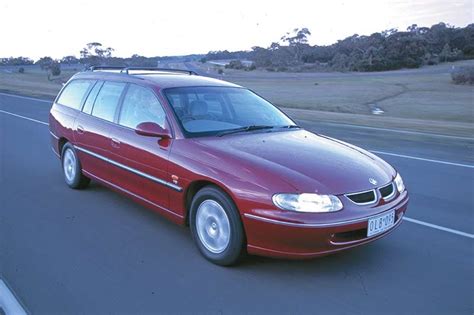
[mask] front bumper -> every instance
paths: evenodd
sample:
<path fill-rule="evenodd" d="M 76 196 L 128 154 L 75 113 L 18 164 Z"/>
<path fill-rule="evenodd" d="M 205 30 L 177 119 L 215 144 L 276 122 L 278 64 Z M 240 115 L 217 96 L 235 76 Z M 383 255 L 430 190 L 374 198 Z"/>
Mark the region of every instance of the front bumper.
<path fill-rule="evenodd" d="M 291 222 L 284 219 L 262 215 L 258 213 L 246 213 L 242 216 L 247 238 L 247 250 L 249 254 L 282 258 L 308 258 L 326 255 L 374 241 L 388 234 L 400 225 L 408 204 L 408 196 L 406 193 L 388 207 L 384 207 L 377 214 L 373 213 L 367 216 L 362 216 L 331 222 Z M 395 223 L 389 230 L 367 238 L 367 231 L 368 219 L 373 216 L 383 214 L 395 210 Z"/>

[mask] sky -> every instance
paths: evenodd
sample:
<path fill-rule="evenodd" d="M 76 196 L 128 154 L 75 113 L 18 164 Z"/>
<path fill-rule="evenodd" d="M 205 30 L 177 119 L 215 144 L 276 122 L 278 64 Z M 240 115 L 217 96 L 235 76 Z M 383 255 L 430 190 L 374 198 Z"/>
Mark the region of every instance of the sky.
<path fill-rule="evenodd" d="M 318 1 L 288 0 L 284 1 L 240 0 L 197 0 L 191 1 L 127 0 L 103 1 L 97 0 L 0 0 L 0 28 L 1 32 L 0 57 L 21 56 L 37 59 L 43 56 L 58 58 L 68 55 L 79 57 L 79 52 L 88 42 L 99 42 L 115 49 L 114 56 L 126 57 L 136 54 L 147 56 L 181 55 L 219 50 L 248 50 L 255 46 L 267 47 L 287 32 L 296 28 L 307 27 L 311 31 L 310 44 L 327 45 L 354 34 L 367 35 L 394 27 L 404 31 L 409 25 L 430 26 L 441 21 L 461 28 L 474 22 L 474 0 L 362 0 L 344 1 L 336 0 Z"/>

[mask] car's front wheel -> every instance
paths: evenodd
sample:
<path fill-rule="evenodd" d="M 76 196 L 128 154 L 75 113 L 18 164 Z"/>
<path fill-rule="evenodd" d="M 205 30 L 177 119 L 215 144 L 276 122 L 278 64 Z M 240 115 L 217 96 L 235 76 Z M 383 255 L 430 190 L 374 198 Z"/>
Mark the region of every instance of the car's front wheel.
<path fill-rule="evenodd" d="M 63 147 L 61 156 L 62 158 L 62 164 L 63 172 L 66 184 L 70 187 L 74 189 L 81 189 L 86 187 L 90 183 L 90 179 L 82 174 L 82 168 L 78 157 L 74 148 L 70 143 L 66 143 Z"/>
<path fill-rule="evenodd" d="M 194 240 L 199 250 L 207 259 L 216 264 L 221 265 L 231 265 L 237 262 L 241 257 L 244 251 L 245 238 L 239 213 L 232 200 L 224 192 L 217 188 L 212 186 L 207 186 L 199 191 L 194 197 L 191 204 L 190 221 L 191 229 Z"/>

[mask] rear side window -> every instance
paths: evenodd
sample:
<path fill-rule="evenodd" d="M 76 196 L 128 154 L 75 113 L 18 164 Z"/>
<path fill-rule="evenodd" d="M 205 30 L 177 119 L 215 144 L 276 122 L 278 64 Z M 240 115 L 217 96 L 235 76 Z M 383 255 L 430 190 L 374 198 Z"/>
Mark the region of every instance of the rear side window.
<path fill-rule="evenodd" d="M 84 99 L 85 95 L 89 88 L 95 81 L 89 80 L 74 80 L 69 83 L 64 89 L 61 94 L 57 102 L 59 104 L 70 107 L 76 109 L 80 109 Z"/>
<path fill-rule="evenodd" d="M 131 84 L 128 89 L 124 99 L 120 115 L 119 122 L 120 125 L 135 129 L 140 123 L 147 122 L 155 122 L 163 128 L 165 128 L 165 113 L 160 103 L 152 91 L 146 88 L 133 84 Z"/>
<path fill-rule="evenodd" d="M 121 95 L 126 84 L 118 82 L 105 82 L 96 98 L 92 112 L 92 115 L 105 120 L 112 122 L 114 121 L 115 112 Z"/>

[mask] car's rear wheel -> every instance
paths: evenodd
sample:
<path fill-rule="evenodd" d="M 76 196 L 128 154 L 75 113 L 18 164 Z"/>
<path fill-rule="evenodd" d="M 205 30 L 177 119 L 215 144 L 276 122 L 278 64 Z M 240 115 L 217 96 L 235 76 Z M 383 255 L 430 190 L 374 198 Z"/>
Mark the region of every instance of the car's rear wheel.
<path fill-rule="evenodd" d="M 199 191 L 194 197 L 191 204 L 190 221 L 191 229 L 194 240 L 199 250 L 207 259 L 216 264 L 221 265 L 231 265 L 237 262 L 241 257 L 244 252 L 244 248 L 245 238 L 239 213 L 232 200 L 224 192 L 217 188 L 212 186 L 207 186 Z"/>
<path fill-rule="evenodd" d="M 81 189 L 86 187 L 90 183 L 90 179 L 82 174 L 82 168 L 78 157 L 74 148 L 70 143 L 67 143 L 63 146 L 61 155 L 62 159 L 63 172 L 66 184 L 70 187 L 74 189 Z"/>

